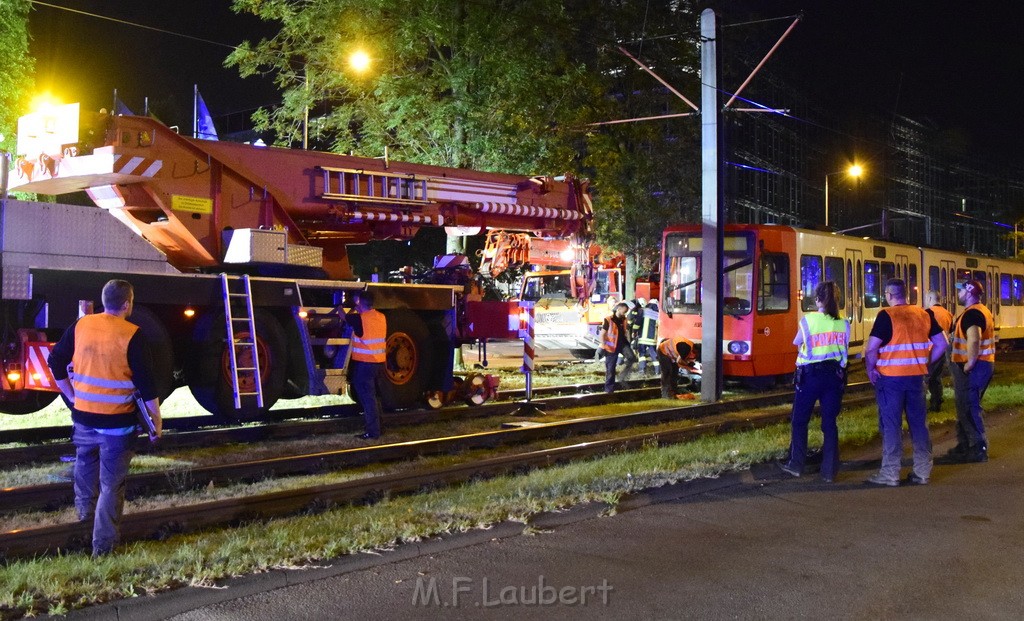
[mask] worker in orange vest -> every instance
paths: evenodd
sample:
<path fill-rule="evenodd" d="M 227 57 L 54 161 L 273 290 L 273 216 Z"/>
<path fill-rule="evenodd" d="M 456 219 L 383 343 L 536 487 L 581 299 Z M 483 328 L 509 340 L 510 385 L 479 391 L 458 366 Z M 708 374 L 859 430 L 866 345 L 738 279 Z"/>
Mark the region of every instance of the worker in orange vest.
<path fill-rule="evenodd" d="M 947 354 L 930 364 L 928 370 L 929 411 L 936 412 L 941 410 L 943 391 L 942 378 L 947 369 L 948 349 Z M 941 305 L 938 290 L 929 290 L 926 294 L 925 301 L 927 306 L 926 310 L 935 320 L 942 330 L 947 339 L 953 322 L 953 316 L 945 307 Z"/>
<path fill-rule="evenodd" d="M 377 439 L 381 434 L 380 414 L 381 410 L 378 388 L 386 360 L 386 347 L 387 325 L 385 316 L 380 312 L 373 309 L 374 297 L 369 290 L 355 292 L 353 301 L 354 311 L 346 314 L 346 321 L 353 332 L 350 372 L 350 381 L 357 402 L 363 409 L 365 432 L 356 437 L 364 440 Z"/>
<path fill-rule="evenodd" d="M 616 382 L 616 366 L 619 355 L 623 357 L 625 364 L 622 375 L 623 379 L 627 378 L 630 374 L 637 358 L 630 345 L 630 333 L 628 321 L 626 316 L 630 306 L 624 302 L 620 302 L 613 308 L 613 313 L 604 319 L 599 337 L 605 357 L 605 382 L 604 389 L 606 393 L 613 393 Z"/>
<path fill-rule="evenodd" d="M 945 460 L 957 463 L 984 462 L 988 460 L 988 446 L 985 432 L 981 402 L 993 375 L 996 346 L 993 315 L 981 301 L 984 294 L 984 287 L 980 281 L 972 280 L 966 283 L 958 284 L 959 298 L 965 309 L 954 324 L 950 369 L 953 379 L 957 417 L 957 432 L 958 444 L 950 451 Z"/>
<path fill-rule="evenodd" d="M 111 553 L 119 540 L 125 492 L 125 481 L 134 452 L 138 406 L 135 395 L 137 391 L 154 424 L 156 438 L 162 434 L 162 421 L 149 346 L 139 327 L 128 320 L 134 309 L 134 287 L 126 281 L 114 279 L 107 282 L 102 290 L 103 312 L 83 316 L 67 330 L 51 352 L 48 363 L 58 386 L 71 410 L 73 424 L 72 439 L 76 449 L 74 472 L 75 507 L 80 520 L 92 523 L 92 556 L 97 557 Z"/>
<path fill-rule="evenodd" d="M 701 345 L 693 342 L 684 337 L 674 337 L 664 339 L 660 342 L 657 348 L 661 377 L 661 398 L 672 399 L 677 396 L 678 388 L 678 379 L 680 370 L 684 370 L 691 376 L 700 375 L 698 359 L 700 355 Z"/>
<path fill-rule="evenodd" d="M 895 278 L 885 284 L 885 298 L 889 306 L 878 311 L 865 351 L 865 365 L 868 378 L 875 387 L 882 440 L 882 462 L 879 472 L 869 478 L 866 483 L 894 487 L 899 485 L 902 454 L 902 419 L 905 414 L 913 446 L 913 470 L 906 479 L 910 485 L 924 485 L 928 483 L 932 466 L 932 447 L 927 426 L 924 380 L 928 372 L 928 365 L 944 355 L 948 344 L 938 324 L 923 308 L 906 303 L 907 286 L 904 280 Z"/>

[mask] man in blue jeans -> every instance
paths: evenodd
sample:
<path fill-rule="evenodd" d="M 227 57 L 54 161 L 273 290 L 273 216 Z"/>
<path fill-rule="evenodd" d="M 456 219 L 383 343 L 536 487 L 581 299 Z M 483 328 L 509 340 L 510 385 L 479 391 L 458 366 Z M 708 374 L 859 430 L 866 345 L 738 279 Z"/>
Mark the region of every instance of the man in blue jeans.
<path fill-rule="evenodd" d="M 928 365 L 943 356 L 947 346 L 945 337 L 934 317 L 918 306 L 907 303 L 907 287 L 903 279 L 889 279 L 885 287 L 885 296 L 888 306 L 879 311 L 865 348 L 865 366 L 868 378 L 875 387 L 882 440 L 882 459 L 879 471 L 867 480 L 869 484 L 895 487 L 899 485 L 902 453 L 902 420 L 905 413 L 913 447 L 913 469 L 906 482 L 913 485 L 927 485 L 933 464 L 932 446 L 927 427 L 924 379 L 928 373 Z"/>
<path fill-rule="evenodd" d="M 125 494 L 125 482 L 132 457 L 136 431 L 137 409 L 134 392 L 139 391 L 155 425 L 157 438 L 162 434 L 162 424 L 156 387 L 153 381 L 151 354 L 138 326 L 127 321 L 133 309 L 134 293 L 131 283 L 121 280 L 108 281 L 102 291 L 103 312 L 84 316 L 68 328 L 49 356 L 48 362 L 57 384 L 71 409 L 76 457 L 74 472 L 75 504 L 80 521 L 93 521 L 92 552 L 94 558 L 110 553 L 117 544 Z"/>

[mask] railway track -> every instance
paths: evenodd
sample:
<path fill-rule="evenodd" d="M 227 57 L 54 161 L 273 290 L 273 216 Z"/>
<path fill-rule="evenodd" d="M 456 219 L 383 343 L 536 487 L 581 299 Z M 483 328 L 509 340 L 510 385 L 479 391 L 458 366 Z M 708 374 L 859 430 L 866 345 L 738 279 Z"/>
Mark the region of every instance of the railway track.
<path fill-rule="evenodd" d="M 144 447 L 139 452 L 153 453 L 231 443 L 249 443 L 307 437 L 327 433 L 351 433 L 362 429 L 362 420 L 355 405 L 345 404 L 271 411 L 271 421 L 245 425 L 238 424 L 213 428 L 202 426 L 210 424 L 210 416 L 165 419 L 165 430 L 175 432 L 166 434 L 157 445 Z M 0 432 L 0 444 L 25 444 L 21 446 L 0 448 L 0 468 L 42 461 L 51 461 L 74 453 L 74 447 L 68 440 L 72 430 L 70 425 Z M 478 406 L 455 406 L 434 410 L 415 410 L 385 414 L 385 423 L 392 428 L 456 419 L 506 415 L 518 408 L 525 397 L 522 390 L 503 392 L 501 400 Z M 554 395 L 601 395 L 603 384 L 578 384 L 540 388 L 533 391 L 538 404 L 546 405 Z M 654 380 L 637 380 L 629 385 L 640 388 L 651 385 Z M 614 394 L 605 401 L 615 402 Z"/>
<path fill-rule="evenodd" d="M 124 541 L 159 538 L 172 534 L 237 523 L 242 520 L 266 519 L 349 502 L 367 502 L 389 495 L 488 476 L 657 443 L 683 442 L 707 434 L 774 424 L 788 419 L 789 409 L 751 417 L 747 409 L 790 403 L 793 393 L 783 392 L 720 402 L 614 416 L 545 423 L 527 427 L 328 452 L 193 470 L 190 474 L 193 484 L 235 482 L 288 474 L 299 474 L 407 459 L 419 456 L 507 446 L 570 436 L 590 435 L 619 429 L 696 418 L 710 419 L 681 429 L 638 434 L 620 438 L 570 443 L 559 448 L 532 451 L 417 472 L 375 476 L 347 482 L 125 515 L 122 527 Z M 82 548 L 89 540 L 89 527 L 76 523 L 0 533 L 0 555 L 11 558 Z M 68 503 L 73 495 L 70 486 L 58 484 L 2 491 L 0 506 L 27 508 Z M 186 481 L 179 475 L 172 482 L 165 472 L 130 476 L 129 489 L 180 488 Z M 847 407 L 873 401 L 873 396 L 856 396 L 866 385 L 850 385 Z"/>

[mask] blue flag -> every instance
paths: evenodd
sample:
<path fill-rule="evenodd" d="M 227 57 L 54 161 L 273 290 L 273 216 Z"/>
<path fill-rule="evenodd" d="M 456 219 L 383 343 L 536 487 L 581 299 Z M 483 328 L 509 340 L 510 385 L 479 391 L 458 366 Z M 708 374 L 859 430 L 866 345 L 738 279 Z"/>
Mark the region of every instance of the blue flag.
<path fill-rule="evenodd" d="M 113 106 L 115 115 L 134 116 L 134 112 L 130 110 L 118 96 L 115 88 L 114 95 L 114 102 Z"/>
<path fill-rule="evenodd" d="M 210 140 L 218 140 L 218 136 L 213 121 L 212 117 L 202 97 L 196 87 L 195 94 L 195 138 Z"/>

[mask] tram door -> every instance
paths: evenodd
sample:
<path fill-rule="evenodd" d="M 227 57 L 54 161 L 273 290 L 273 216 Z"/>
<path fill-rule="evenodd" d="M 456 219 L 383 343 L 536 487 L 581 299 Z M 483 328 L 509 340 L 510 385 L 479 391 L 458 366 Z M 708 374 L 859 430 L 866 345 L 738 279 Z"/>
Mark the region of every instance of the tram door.
<path fill-rule="evenodd" d="M 863 251 L 847 249 L 845 253 L 846 265 L 846 295 L 845 316 L 851 323 L 850 345 L 860 348 L 863 344 L 864 338 L 863 315 L 863 301 L 864 297 L 863 282 Z"/>

